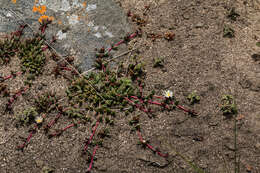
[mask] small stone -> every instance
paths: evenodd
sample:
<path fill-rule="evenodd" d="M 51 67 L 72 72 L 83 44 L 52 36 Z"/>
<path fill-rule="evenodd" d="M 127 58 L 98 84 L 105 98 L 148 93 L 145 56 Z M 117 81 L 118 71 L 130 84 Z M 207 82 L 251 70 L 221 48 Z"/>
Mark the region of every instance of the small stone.
<path fill-rule="evenodd" d="M 239 83 L 243 89 L 247 89 L 251 87 L 252 86 L 252 82 L 251 81 L 247 79 L 244 79 L 239 82 Z"/>
<path fill-rule="evenodd" d="M 197 28 L 202 28 L 204 25 L 204 23 L 200 22 L 199 22 L 194 26 Z"/>
<path fill-rule="evenodd" d="M 255 145 L 256 149 L 260 150 L 260 143 L 259 142 Z"/>
<path fill-rule="evenodd" d="M 42 160 L 36 159 L 35 162 L 37 167 L 43 167 L 44 166 L 44 162 Z"/>
<path fill-rule="evenodd" d="M 184 13 L 183 16 L 184 19 L 188 20 L 190 17 L 188 13 Z"/>
<path fill-rule="evenodd" d="M 42 169 L 41 173 L 53 173 L 54 171 L 55 170 L 47 166 L 44 166 Z"/>

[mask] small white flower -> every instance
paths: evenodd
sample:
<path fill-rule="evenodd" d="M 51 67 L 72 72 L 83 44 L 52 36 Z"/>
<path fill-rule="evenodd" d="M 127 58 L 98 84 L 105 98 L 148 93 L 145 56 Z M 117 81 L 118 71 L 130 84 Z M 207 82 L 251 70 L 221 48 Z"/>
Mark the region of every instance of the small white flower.
<path fill-rule="evenodd" d="M 43 117 L 41 116 L 37 116 L 35 119 L 36 123 L 39 124 L 43 122 Z"/>
<path fill-rule="evenodd" d="M 173 96 L 173 92 L 169 90 L 168 90 L 164 92 L 164 97 L 168 98 L 172 98 Z"/>

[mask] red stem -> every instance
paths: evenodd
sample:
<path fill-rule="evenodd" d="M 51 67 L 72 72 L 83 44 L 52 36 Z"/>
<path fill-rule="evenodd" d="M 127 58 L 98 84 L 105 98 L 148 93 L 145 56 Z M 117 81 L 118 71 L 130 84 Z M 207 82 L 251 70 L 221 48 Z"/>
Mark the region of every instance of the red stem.
<path fill-rule="evenodd" d="M 158 105 L 163 107 L 167 109 L 169 109 L 169 106 L 165 105 L 165 104 L 154 101 L 149 100 L 148 103 Z"/>
<path fill-rule="evenodd" d="M 147 113 L 149 112 L 150 111 L 144 108 L 142 108 L 142 106 L 133 102 L 133 101 L 126 97 L 124 97 L 124 99 L 136 106 L 138 108 L 146 113 Z"/>
<path fill-rule="evenodd" d="M 17 97 L 18 97 L 23 93 L 21 92 L 25 92 L 28 88 L 29 90 L 29 86 L 25 87 L 23 90 L 19 90 L 14 96 L 9 99 L 8 103 L 8 107 L 10 107 Z"/>
<path fill-rule="evenodd" d="M 161 99 L 164 99 L 164 97 L 162 96 L 153 95 L 153 97 Z"/>
<path fill-rule="evenodd" d="M 148 103 L 157 105 L 162 106 L 168 109 L 169 107 L 167 105 L 163 105 L 163 104 L 158 102 L 149 100 Z M 140 102 L 143 103 L 143 100 L 138 98 L 139 97 L 133 96 L 130 97 L 134 99 L 139 99 Z"/>
<path fill-rule="evenodd" d="M 139 97 L 133 96 L 129 96 L 132 98 L 137 100 L 138 99 L 141 103 L 145 102 L 143 100 L 138 98 Z"/>
<path fill-rule="evenodd" d="M 45 25 L 43 25 L 41 29 L 41 33 L 43 34 L 44 33 L 47 26 Z"/>
<path fill-rule="evenodd" d="M 76 125 L 77 124 L 73 123 L 69 125 L 63 129 L 61 130 L 64 131 L 65 131 L 70 128 Z"/>
<path fill-rule="evenodd" d="M 116 47 L 123 43 L 125 41 L 123 40 L 120 41 L 114 45 Z"/>
<path fill-rule="evenodd" d="M 167 158 L 165 157 L 168 157 L 168 154 L 167 153 L 165 154 L 162 153 L 153 147 L 149 144 L 144 141 L 141 135 L 141 133 L 142 132 L 138 131 L 137 130 L 140 142 L 145 144 L 146 146 L 154 152 L 156 152 L 159 156 Z"/>
<path fill-rule="evenodd" d="M 55 117 L 56 118 L 52 120 L 47 126 L 49 128 L 61 117 L 61 113 L 57 113 L 59 114 Z"/>
<path fill-rule="evenodd" d="M 123 41 L 125 40 L 122 40 L 120 41 L 113 46 L 114 47 L 116 47 L 125 42 Z M 129 39 L 134 38 L 137 34 L 138 33 L 134 33 L 130 35 L 129 38 Z M 110 52 L 113 48 L 112 47 L 108 49 L 108 52 Z"/>
<path fill-rule="evenodd" d="M 56 40 L 57 39 L 53 37 L 53 38 L 50 43 L 51 44 L 55 42 Z M 49 49 L 49 45 L 47 45 L 43 48 L 42 49 L 44 52 L 48 47 Z"/>
<path fill-rule="evenodd" d="M 61 67 L 62 70 L 70 71 L 73 70 L 67 67 Z"/>
<path fill-rule="evenodd" d="M 95 146 L 95 147 L 92 155 L 90 164 L 88 169 L 87 172 L 90 172 L 92 168 L 94 157 L 98 148 L 98 145 Z"/>
<path fill-rule="evenodd" d="M 24 143 L 22 145 L 18 146 L 18 149 L 23 149 L 25 147 L 26 143 L 28 143 L 30 140 L 33 134 L 33 132 L 31 132 Z"/>
<path fill-rule="evenodd" d="M 37 125 L 35 125 L 35 129 L 33 131 L 31 131 L 26 140 L 23 144 L 18 146 L 18 149 L 23 149 L 27 143 L 29 143 L 31 139 L 34 132 L 34 131 L 37 127 Z"/>
<path fill-rule="evenodd" d="M 85 144 L 84 149 L 84 151 L 87 151 L 88 147 L 88 146 L 92 140 L 94 135 L 95 135 L 96 130 L 99 124 L 99 119 L 96 123 L 96 124 L 92 133 L 90 137 L 87 142 L 87 144 Z"/>
<path fill-rule="evenodd" d="M 56 136 L 62 133 L 68 129 L 74 126 L 80 122 L 76 123 L 73 123 L 69 125 L 64 128 L 59 132 L 57 134 L 57 132 L 50 135 L 52 137 Z"/>
<path fill-rule="evenodd" d="M 12 33 L 11 32 L 12 37 L 15 35 L 19 37 L 19 40 L 21 36 L 23 31 L 26 26 L 27 25 L 20 25 L 20 29 Z"/>
<path fill-rule="evenodd" d="M 49 46 L 46 46 L 42 48 L 42 51 L 46 51 L 47 50 Z"/>
<path fill-rule="evenodd" d="M 140 92 L 142 98 L 143 96 L 143 90 L 140 82 L 139 89 Z"/>
<path fill-rule="evenodd" d="M 11 78 L 15 75 L 11 75 L 4 77 L 4 80 L 6 80 Z M 17 72 L 16 75 L 18 75 L 22 74 L 22 72 Z"/>
<path fill-rule="evenodd" d="M 187 113 L 193 114 L 194 115 L 198 115 L 198 113 L 194 112 L 196 111 L 190 110 L 180 105 L 176 105 L 177 108 L 182 110 Z M 164 99 L 165 98 L 161 96 L 157 96 L 155 95 L 153 96 L 160 99 Z M 155 102 L 153 103 L 151 104 L 159 104 Z M 173 105 L 173 102 L 172 103 Z"/>
<path fill-rule="evenodd" d="M 129 37 L 130 39 L 136 37 L 137 35 L 136 31 L 135 33 L 131 34 Z"/>
<path fill-rule="evenodd" d="M 163 106 L 162 103 L 161 103 L 154 101 L 149 100 L 148 103 L 157 105 L 162 106 Z"/>
<path fill-rule="evenodd" d="M 195 111 L 187 109 L 180 105 L 177 105 L 177 109 L 178 108 L 184 111 L 185 112 L 195 115 L 197 115 L 199 114 L 195 112 Z"/>

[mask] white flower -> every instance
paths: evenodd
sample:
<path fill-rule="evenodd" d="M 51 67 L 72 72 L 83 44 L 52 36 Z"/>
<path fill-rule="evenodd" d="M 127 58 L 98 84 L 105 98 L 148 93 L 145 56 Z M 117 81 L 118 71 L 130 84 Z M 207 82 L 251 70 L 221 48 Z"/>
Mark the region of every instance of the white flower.
<path fill-rule="evenodd" d="M 164 97 L 168 98 L 172 98 L 173 96 L 173 92 L 169 90 L 168 90 L 164 92 Z"/>
<path fill-rule="evenodd" d="M 43 117 L 41 116 L 37 116 L 35 119 L 36 123 L 39 124 L 43 122 Z"/>

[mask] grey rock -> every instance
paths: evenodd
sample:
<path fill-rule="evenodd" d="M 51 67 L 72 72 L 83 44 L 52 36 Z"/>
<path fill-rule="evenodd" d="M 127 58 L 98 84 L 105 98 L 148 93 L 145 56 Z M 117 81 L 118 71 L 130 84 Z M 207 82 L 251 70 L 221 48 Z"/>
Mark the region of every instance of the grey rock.
<path fill-rule="evenodd" d="M 48 1 L 44 0 L 39 0 L 37 4 L 32 0 L 18 0 L 15 4 L 10 0 L 0 0 L 1 7 L 0 10 L 0 32 L 11 32 L 19 25 L 16 23 L 22 23 L 21 20 L 25 20 L 29 24 L 30 24 L 35 31 L 38 31 L 39 25 L 38 19 L 42 15 L 52 16 L 54 19 L 51 25 L 46 29 L 46 38 L 49 39 L 54 35 L 58 37 L 58 42 L 54 46 L 61 55 L 74 54 L 79 60 L 79 66 L 83 71 L 88 70 L 92 65 L 95 57 L 95 48 L 101 48 L 103 45 L 106 49 L 113 43 L 117 42 L 123 38 L 128 33 L 132 32 L 130 25 L 127 21 L 127 18 L 120 7 L 112 0 L 91 0 L 87 1 L 75 0 L 52 0 Z M 37 12 L 33 12 L 34 5 L 39 8 L 42 5 L 46 6 L 47 11 L 43 14 Z M 28 34 L 32 33 L 30 29 L 24 30 Z"/>

